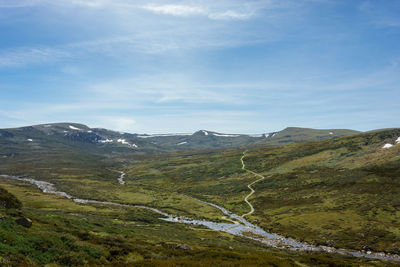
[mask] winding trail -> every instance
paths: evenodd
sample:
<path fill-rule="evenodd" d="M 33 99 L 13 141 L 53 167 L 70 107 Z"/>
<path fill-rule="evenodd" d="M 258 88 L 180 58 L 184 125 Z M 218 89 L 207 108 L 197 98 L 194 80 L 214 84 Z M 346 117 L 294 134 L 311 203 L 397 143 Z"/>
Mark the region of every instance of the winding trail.
<path fill-rule="evenodd" d="M 116 172 L 120 173 L 120 178 L 119 176 L 118 181 L 121 185 L 125 185 L 124 175 L 125 177 L 126 173 L 122 171 L 118 171 Z"/>
<path fill-rule="evenodd" d="M 252 187 L 252 186 L 260 181 L 264 180 L 265 178 L 263 175 L 256 173 L 253 171 L 246 169 L 244 161 L 244 159 L 245 155 L 247 151 L 248 150 L 244 151 L 242 156 L 240 160 L 241 160 L 242 166 L 242 170 L 244 170 L 260 178 L 247 185 L 247 187 L 252 191 L 245 197 L 244 201 L 248 204 L 250 208 L 250 212 L 247 213 L 242 215 L 243 219 L 246 216 L 253 214 L 255 210 L 254 209 L 253 205 L 248 201 L 249 197 L 255 193 L 255 191 Z"/>
<path fill-rule="evenodd" d="M 125 182 L 124 177 L 126 174 L 125 172 L 116 170 L 109 169 L 109 170 L 114 172 L 118 172 L 120 175 L 117 179 L 119 183 L 119 184 L 124 185 L 125 185 Z"/>

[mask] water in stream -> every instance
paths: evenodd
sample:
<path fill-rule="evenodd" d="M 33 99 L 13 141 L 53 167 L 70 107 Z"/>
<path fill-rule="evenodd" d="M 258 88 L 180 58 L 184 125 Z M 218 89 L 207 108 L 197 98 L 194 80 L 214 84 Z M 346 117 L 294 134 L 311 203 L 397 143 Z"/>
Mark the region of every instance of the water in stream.
<path fill-rule="evenodd" d="M 62 191 L 58 191 L 52 183 L 37 180 L 30 178 L 5 175 L 0 175 L 0 177 L 30 183 L 35 185 L 45 193 L 53 194 L 65 197 L 75 202 L 82 204 L 96 204 L 116 206 L 141 208 L 153 211 L 165 217 L 160 219 L 162 220 L 171 222 L 203 226 L 216 231 L 226 232 L 230 234 L 247 238 L 258 241 L 264 244 L 272 247 L 300 251 L 321 251 L 331 253 L 336 253 L 346 255 L 351 255 L 357 257 L 376 258 L 376 259 L 400 261 L 400 256 L 390 254 L 359 251 L 355 251 L 323 246 L 315 246 L 304 242 L 300 242 L 293 239 L 284 237 L 273 233 L 269 233 L 257 226 L 249 222 L 241 216 L 235 214 L 222 207 L 213 203 L 197 200 L 203 203 L 214 207 L 218 209 L 224 214 L 238 223 L 234 224 L 208 221 L 204 220 L 193 220 L 171 215 L 157 209 L 145 206 L 123 204 L 111 202 L 83 199 L 76 198 Z"/>

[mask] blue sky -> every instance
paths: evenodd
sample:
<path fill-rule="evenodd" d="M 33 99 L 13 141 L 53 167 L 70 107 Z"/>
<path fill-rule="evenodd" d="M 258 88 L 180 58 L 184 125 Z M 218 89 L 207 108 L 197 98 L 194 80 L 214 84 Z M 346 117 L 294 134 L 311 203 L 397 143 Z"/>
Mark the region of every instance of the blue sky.
<path fill-rule="evenodd" d="M 0 0 L 0 128 L 64 121 L 84 123 L 92 127 L 101 127 L 130 132 L 148 133 L 191 132 L 201 129 L 237 133 L 256 133 L 276 131 L 289 126 L 320 128 L 347 128 L 363 130 L 400 126 L 400 1 L 316 0 L 214 0 L 192 1 L 69 0 Z"/>

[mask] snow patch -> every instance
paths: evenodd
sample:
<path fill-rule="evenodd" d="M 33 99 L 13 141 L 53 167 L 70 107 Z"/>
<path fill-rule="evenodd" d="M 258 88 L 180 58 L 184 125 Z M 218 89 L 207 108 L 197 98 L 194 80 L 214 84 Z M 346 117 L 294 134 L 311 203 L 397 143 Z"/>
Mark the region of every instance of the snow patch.
<path fill-rule="evenodd" d="M 221 134 L 213 133 L 214 136 L 221 137 L 237 137 L 240 135 L 225 134 Z"/>
<path fill-rule="evenodd" d="M 381 148 L 389 148 L 393 146 L 394 145 L 388 143 L 386 144 Z"/>
<path fill-rule="evenodd" d="M 186 142 L 181 142 L 176 145 L 183 145 L 188 143 Z"/>
<path fill-rule="evenodd" d="M 207 135 L 208 137 L 208 132 L 203 130 L 202 131 L 206 137 Z"/>
<path fill-rule="evenodd" d="M 137 148 L 139 147 L 135 144 L 131 144 L 124 139 L 119 139 L 116 141 L 122 144 L 127 145 L 131 147 Z"/>
<path fill-rule="evenodd" d="M 257 138 L 265 136 L 262 134 L 254 134 L 252 135 L 248 135 L 251 137 Z"/>
<path fill-rule="evenodd" d="M 275 133 L 273 134 L 272 134 L 271 138 L 275 136 L 277 134 Z"/>
<path fill-rule="evenodd" d="M 33 142 L 33 139 L 27 139 L 27 141 L 32 142 Z"/>
<path fill-rule="evenodd" d="M 400 143 L 400 138 L 399 136 L 395 142 L 397 143 Z"/>
<path fill-rule="evenodd" d="M 136 137 L 140 138 L 144 138 L 161 137 L 178 136 L 189 136 L 193 134 L 191 133 L 175 133 L 171 134 L 161 134 L 145 135 L 139 135 Z"/>
<path fill-rule="evenodd" d="M 125 144 L 129 145 L 129 141 L 128 143 L 125 139 L 118 139 L 117 142 L 124 144 Z"/>
<path fill-rule="evenodd" d="M 93 132 L 90 130 L 86 132 L 91 133 Z"/>
<path fill-rule="evenodd" d="M 69 125 L 69 128 L 73 130 L 77 130 L 81 131 L 82 129 L 75 127 L 71 125 Z"/>
<path fill-rule="evenodd" d="M 329 132 L 330 135 L 333 135 L 333 132 Z"/>
<path fill-rule="evenodd" d="M 53 125 L 44 125 L 44 127 L 51 127 Z"/>
<path fill-rule="evenodd" d="M 100 140 L 97 142 L 104 143 L 111 143 L 114 141 L 111 139 L 106 139 L 104 140 Z"/>

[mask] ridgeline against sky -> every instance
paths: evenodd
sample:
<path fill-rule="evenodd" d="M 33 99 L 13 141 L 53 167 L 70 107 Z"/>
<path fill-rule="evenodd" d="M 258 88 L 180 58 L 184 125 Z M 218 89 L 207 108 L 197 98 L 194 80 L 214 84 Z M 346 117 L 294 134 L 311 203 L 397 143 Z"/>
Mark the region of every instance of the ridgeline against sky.
<path fill-rule="evenodd" d="M 183 1 L 73 0 L 0 0 L 0 128 L 59 121 L 72 121 L 129 132 L 192 132 L 199 129 L 241 133 L 271 132 L 290 126 L 322 128 L 349 128 L 363 130 L 399 126 L 400 90 L 400 1 L 265 0 L 261 1 L 222 0 Z"/>

